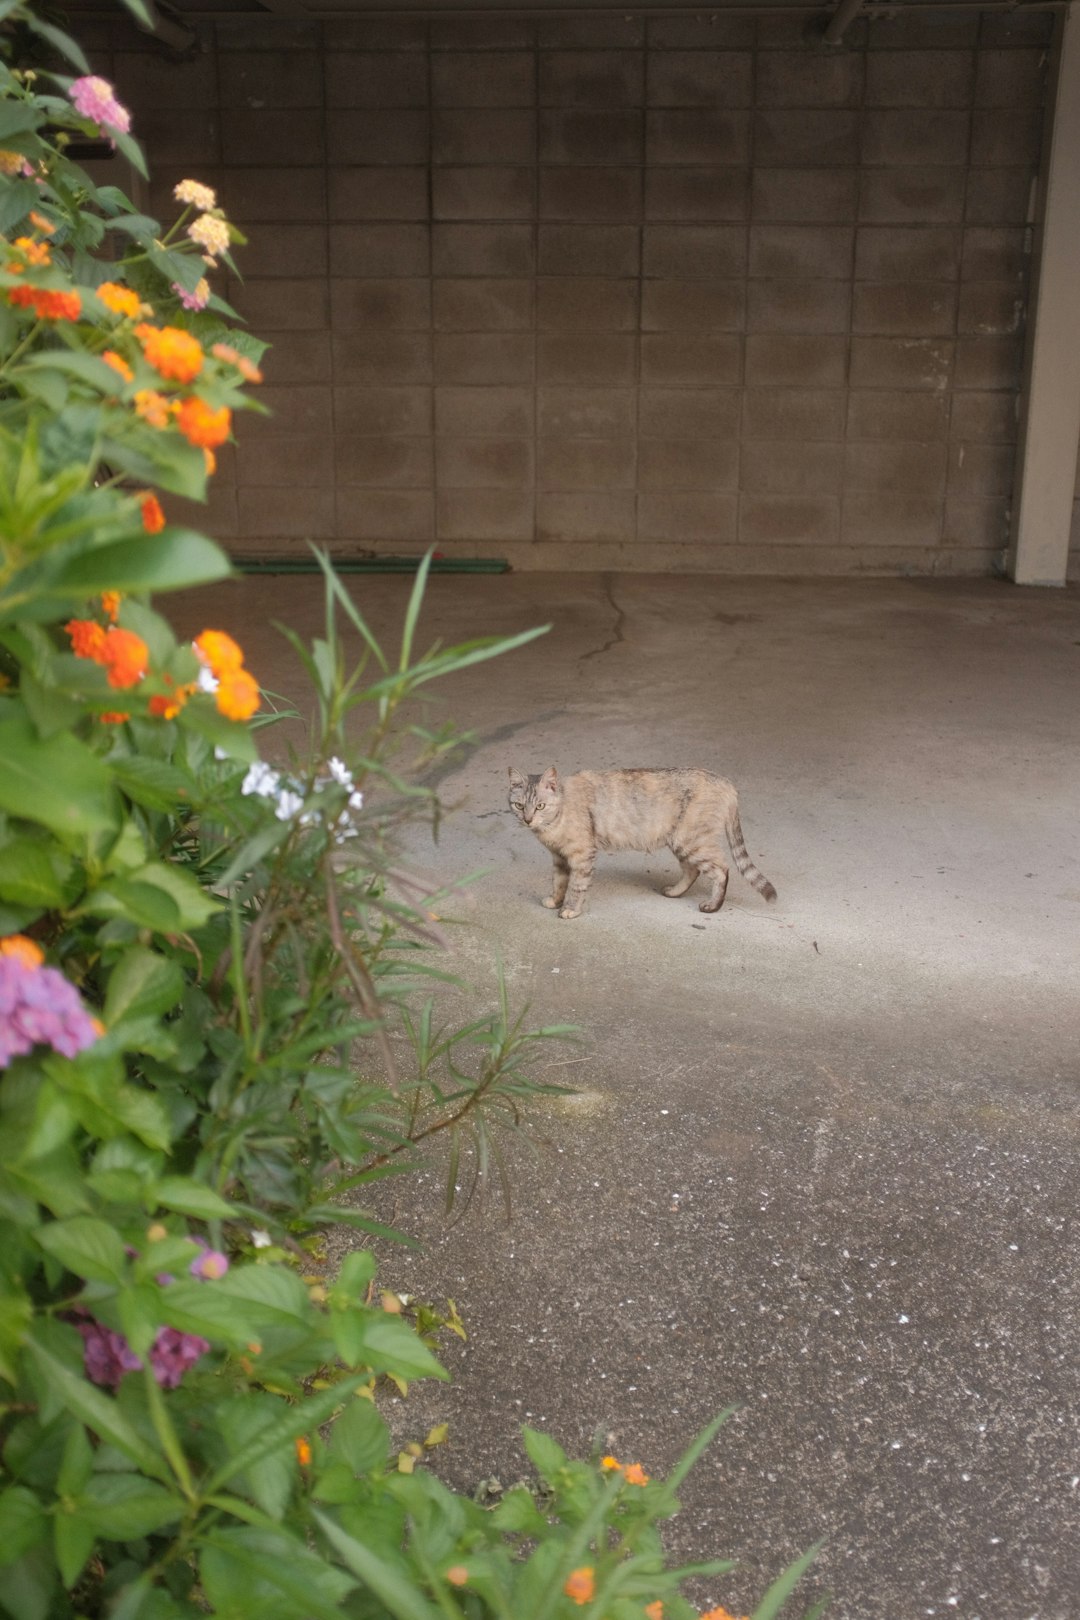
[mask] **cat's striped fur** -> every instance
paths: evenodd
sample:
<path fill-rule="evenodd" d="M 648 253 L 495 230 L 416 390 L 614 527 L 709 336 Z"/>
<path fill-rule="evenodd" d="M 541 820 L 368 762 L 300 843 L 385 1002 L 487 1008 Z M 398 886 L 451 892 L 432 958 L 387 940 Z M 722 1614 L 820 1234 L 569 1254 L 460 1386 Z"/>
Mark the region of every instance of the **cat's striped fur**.
<path fill-rule="evenodd" d="M 577 773 L 562 780 L 553 766 L 538 775 L 527 776 L 510 767 L 509 807 L 551 852 L 554 866 L 553 894 L 542 902 L 566 920 L 580 915 L 599 851 L 633 850 L 650 851 L 668 846 L 680 862 L 681 877 L 662 892 L 672 898 L 686 894 L 700 875 L 711 883 L 710 895 L 698 908 L 703 912 L 716 912 L 724 902 L 728 880 L 725 837 L 741 875 L 768 901 L 776 900 L 776 890 L 749 858 L 739 820 L 737 792 L 731 782 L 701 769 L 636 769 Z"/>

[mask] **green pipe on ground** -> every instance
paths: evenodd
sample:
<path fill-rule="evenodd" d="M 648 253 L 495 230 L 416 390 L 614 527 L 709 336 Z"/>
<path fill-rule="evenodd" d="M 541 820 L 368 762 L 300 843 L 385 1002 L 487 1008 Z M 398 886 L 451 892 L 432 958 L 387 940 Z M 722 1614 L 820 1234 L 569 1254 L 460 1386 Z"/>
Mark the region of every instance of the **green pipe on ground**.
<path fill-rule="evenodd" d="M 418 557 L 403 557 L 386 556 L 364 559 L 330 559 L 337 574 L 402 574 L 415 573 L 422 559 Z M 313 575 L 322 571 L 314 559 L 292 558 L 277 560 L 258 560 L 234 559 L 234 566 L 241 574 L 262 575 L 286 574 Z M 429 571 L 433 574 L 502 574 L 512 571 L 506 559 L 490 558 L 460 559 L 436 559 L 432 560 Z"/>

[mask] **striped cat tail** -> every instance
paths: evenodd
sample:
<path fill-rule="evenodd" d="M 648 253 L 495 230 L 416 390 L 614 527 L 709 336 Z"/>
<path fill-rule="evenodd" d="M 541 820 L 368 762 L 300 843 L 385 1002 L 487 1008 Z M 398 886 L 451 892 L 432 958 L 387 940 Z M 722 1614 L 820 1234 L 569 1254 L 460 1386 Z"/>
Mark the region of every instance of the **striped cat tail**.
<path fill-rule="evenodd" d="M 776 901 L 777 892 L 772 884 L 756 866 L 751 859 L 747 850 L 740 822 L 737 806 L 733 806 L 726 829 L 727 836 L 737 868 L 745 879 L 769 902 Z"/>

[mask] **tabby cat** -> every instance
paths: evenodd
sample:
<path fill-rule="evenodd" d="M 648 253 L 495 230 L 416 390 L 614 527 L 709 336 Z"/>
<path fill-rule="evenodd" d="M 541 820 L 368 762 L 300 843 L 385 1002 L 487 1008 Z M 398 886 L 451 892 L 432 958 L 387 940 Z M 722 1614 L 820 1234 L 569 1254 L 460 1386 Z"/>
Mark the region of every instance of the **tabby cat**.
<path fill-rule="evenodd" d="M 682 876 L 662 892 L 672 898 L 686 894 L 701 874 L 711 883 L 710 895 L 698 908 L 703 912 L 715 912 L 723 905 L 728 881 L 725 834 L 739 871 L 768 902 L 776 899 L 776 890 L 749 858 L 739 820 L 736 788 L 727 780 L 700 769 L 632 769 L 595 772 L 586 770 L 560 780 L 555 766 L 529 777 L 510 767 L 509 805 L 516 816 L 535 833 L 551 854 L 554 863 L 553 894 L 542 902 L 566 920 L 579 917 L 591 881 L 598 850 L 652 851 L 667 845 L 679 860 Z"/>

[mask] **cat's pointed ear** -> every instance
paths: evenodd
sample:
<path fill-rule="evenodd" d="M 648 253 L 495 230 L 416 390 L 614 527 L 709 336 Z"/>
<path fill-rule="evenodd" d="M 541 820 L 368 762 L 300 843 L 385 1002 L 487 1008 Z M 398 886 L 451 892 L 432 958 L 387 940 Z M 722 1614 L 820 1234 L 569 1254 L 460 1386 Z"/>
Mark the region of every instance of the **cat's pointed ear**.
<path fill-rule="evenodd" d="M 527 785 L 527 778 L 513 766 L 507 768 L 511 787 L 523 787 Z"/>
<path fill-rule="evenodd" d="M 554 791 L 558 786 L 558 778 L 557 769 L 553 766 L 546 768 L 542 774 L 539 781 L 539 785 L 542 790 L 549 791 Z"/>

